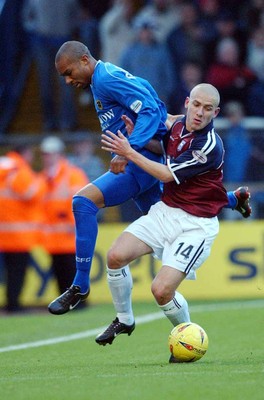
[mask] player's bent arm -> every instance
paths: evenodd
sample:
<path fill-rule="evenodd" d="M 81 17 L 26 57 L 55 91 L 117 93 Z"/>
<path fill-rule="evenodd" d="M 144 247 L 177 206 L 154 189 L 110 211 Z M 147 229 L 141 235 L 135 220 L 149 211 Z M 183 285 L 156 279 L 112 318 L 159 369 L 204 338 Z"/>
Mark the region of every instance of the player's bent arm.
<path fill-rule="evenodd" d="M 156 139 L 150 139 L 150 140 L 144 147 L 148 150 L 156 154 L 163 154 L 163 148 L 160 142 Z M 125 124 L 126 128 L 126 130 L 129 136 L 132 134 L 134 128 L 134 124 L 132 120 L 128 116 L 124 115 L 122 115 L 121 118 Z"/>
<path fill-rule="evenodd" d="M 121 156 L 125 157 L 129 160 L 133 162 L 145 171 L 159 180 L 165 182 L 173 181 L 174 179 L 168 167 L 167 166 L 154 161 L 150 160 L 139 153 L 131 147 L 128 141 L 122 133 L 118 130 L 118 136 L 110 131 L 106 131 L 107 135 L 102 134 L 102 149 L 109 152 L 113 152 Z"/>
<path fill-rule="evenodd" d="M 144 147 L 146 149 L 156 154 L 163 154 L 163 152 L 164 152 L 162 147 L 161 142 L 155 139 L 151 139 Z"/>
<path fill-rule="evenodd" d="M 178 117 L 182 117 L 184 115 L 172 115 L 168 113 L 167 116 L 167 118 L 165 122 L 166 126 L 168 130 L 172 127 L 173 123 L 175 122 Z"/>

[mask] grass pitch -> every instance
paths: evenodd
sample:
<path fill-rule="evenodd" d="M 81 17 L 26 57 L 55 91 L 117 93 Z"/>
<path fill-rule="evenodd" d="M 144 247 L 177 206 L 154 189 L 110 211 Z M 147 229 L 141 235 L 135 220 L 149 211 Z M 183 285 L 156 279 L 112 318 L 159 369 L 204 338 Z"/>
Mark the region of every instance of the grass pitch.
<path fill-rule="evenodd" d="M 163 400 L 167 399 L 192 400 L 262 400 L 264 391 L 264 350 L 263 339 L 264 317 L 264 300 L 255 301 L 200 303 L 190 303 L 192 321 L 196 322 L 206 330 L 209 338 L 209 349 L 205 356 L 199 361 L 189 364 L 169 364 L 168 336 L 172 326 L 153 303 L 135 303 L 136 329 L 130 337 L 123 335 L 117 338 L 111 346 L 98 346 L 93 339 L 114 318 L 115 314 L 111 305 L 92 306 L 82 311 L 74 311 L 62 316 L 54 316 L 48 313 L 13 316 L 1 316 L 0 345 L 0 392 L 1 400 L 63 400 L 67 399 L 90 400 Z"/>

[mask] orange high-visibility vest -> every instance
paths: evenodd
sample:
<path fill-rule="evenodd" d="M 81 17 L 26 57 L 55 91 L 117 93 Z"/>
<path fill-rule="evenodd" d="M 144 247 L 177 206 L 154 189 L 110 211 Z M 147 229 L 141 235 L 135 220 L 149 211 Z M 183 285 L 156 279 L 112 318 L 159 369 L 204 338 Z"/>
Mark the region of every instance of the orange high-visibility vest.
<path fill-rule="evenodd" d="M 18 152 L 8 152 L 6 156 L 0 157 L 0 251 L 9 252 L 22 252 L 29 251 L 35 246 L 40 244 L 43 219 L 42 206 L 42 198 L 45 186 L 43 179 L 38 173 L 34 172 L 29 164 L 23 158 Z"/>
<path fill-rule="evenodd" d="M 75 253 L 75 227 L 74 218 L 72 210 L 72 198 L 75 193 L 87 184 L 89 183 L 86 175 L 83 170 L 71 164 L 65 159 L 61 158 L 58 163 L 56 175 L 52 178 L 48 177 L 45 173 L 45 169 L 42 174 L 46 182 L 46 192 L 44 196 L 44 209 L 45 213 L 44 236 L 44 248 L 51 254 L 62 254 Z"/>

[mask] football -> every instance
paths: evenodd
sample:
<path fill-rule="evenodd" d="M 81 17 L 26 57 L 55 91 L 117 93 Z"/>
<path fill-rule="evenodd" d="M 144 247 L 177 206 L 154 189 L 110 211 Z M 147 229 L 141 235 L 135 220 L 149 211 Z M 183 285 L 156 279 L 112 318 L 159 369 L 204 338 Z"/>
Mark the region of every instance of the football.
<path fill-rule="evenodd" d="M 195 323 L 189 322 L 185 322 L 187 323 L 182 323 L 173 328 L 169 336 L 168 343 L 170 352 L 179 363 L 190 362 L 194 362 L 202 358 L 205 354 L 208 348 L 208 337 L 205 331 L 202 327 Z"/>

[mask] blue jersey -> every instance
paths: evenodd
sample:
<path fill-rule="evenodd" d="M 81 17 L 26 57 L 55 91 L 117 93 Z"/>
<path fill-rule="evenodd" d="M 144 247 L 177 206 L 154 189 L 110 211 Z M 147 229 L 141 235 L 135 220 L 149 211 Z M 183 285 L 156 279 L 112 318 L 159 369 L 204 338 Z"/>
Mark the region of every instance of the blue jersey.
<path fill-rule="evenodd" d="M 145 80 L 139 77 L 135 77 L 128 72 L 110 63 L 106 62 L 98 61 L 92 77 L 91 88 L 93 94 L 95 107 L 101 126 L 102 131 L 111 130 L 114 134 L 119 130 L 127 137 L 132 147 L 138 151 L 144 147 L 149 141 L 153 137 L 160 139 L 167 133 L 165 122 L 167 117 L 167 111 L 163 102 L 159 99 L 157 94 L 150 84 Z M 124 123 L 120 118 L 124 114 L 131 118 L 135 125 L 132 134 L 128 137 Z"/>

